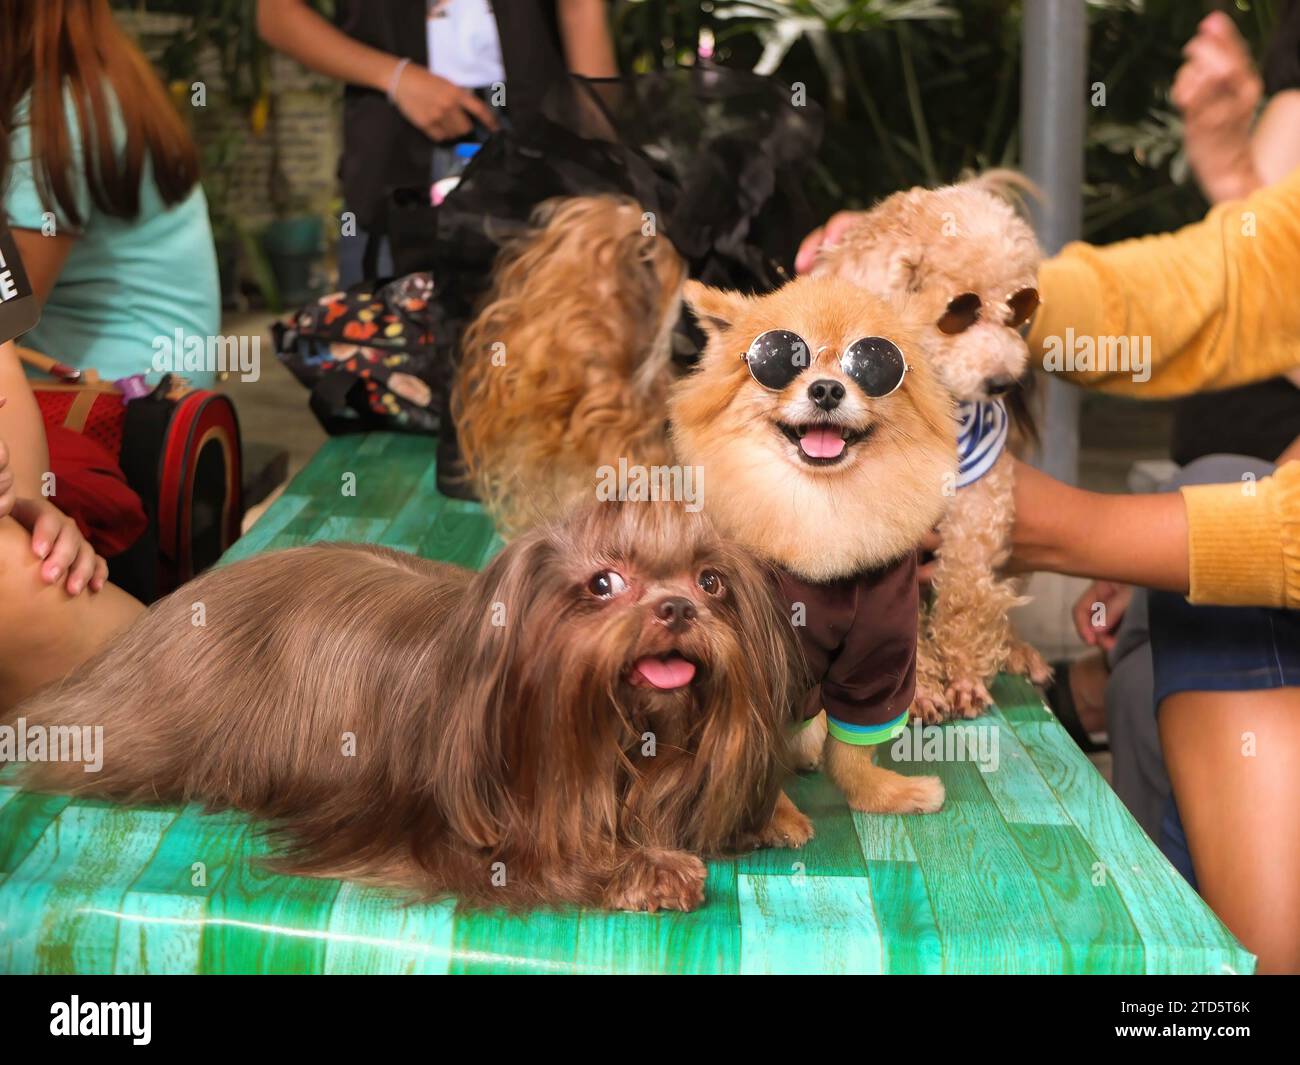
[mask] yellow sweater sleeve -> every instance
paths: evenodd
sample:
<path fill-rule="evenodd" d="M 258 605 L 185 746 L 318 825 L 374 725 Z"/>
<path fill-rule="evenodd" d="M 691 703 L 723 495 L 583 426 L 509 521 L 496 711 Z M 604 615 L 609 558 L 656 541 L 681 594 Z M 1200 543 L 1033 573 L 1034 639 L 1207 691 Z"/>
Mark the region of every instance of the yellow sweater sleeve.
<path fill-rule="evenodd" d="M 1064 374 L 1082 386 L 1142 398 L 1160 398 L 1238 386 L 1300 368 L 1300 172 L 1298 168 L 1282 181 L 1243 200 L 1217 206 L 1201 221 L 1169 234 L 1129 240 L 1105 247 L 1071 244 L 1042 266 L 1039 280 L 1043 301 L 1029 338 L 1030 350 L 1040 357 L 1074 350 L 1081 355 L 1092 342 L 1093 363 Z M 1300 608 L 1300 462 L 1288 463 L 1260 482 L 1182 488 L 1188 522 L 1191 602 Z M 1119 365 L 1119 338 L 1127 338 L 1128 366 Z M 1135 366 L 1133 352 L 1151 355 L 1148 367 Z"/>
<path fill-rule="evenodd" d="M 1080 357 L 1068 364 L 1085 366 L 1065 375 L 1082 386 L 1142 398 L 1162 398 L 1231 387 L 1269 378 L 1300 367 L 1300 172 L 1299 167 L 1283 180 L 1241 201 L 1219 204 L 1203 220 L 1171 233 L 1125 241 L 1100 248 L 1074 242 L 1041 267 L 1038 284 L 1044 301 L 1029 337 L 1030 349 L 1041 359 L 1078 348 Z M 1131 355 L 1126 366 L 1095 364 L 1116 349 L 1119 338 L 1126 338 L 1129 351 L 1150 352 L 1149 380 L 1140 380 L 1146 371 L 1135 374 Z M 1083 357 L 1089 343 L 1094 351 L 1091 369 Z"/>
<path fill-rule="evenodd" d="M 1187 515 L 1189 540 L 1190 583 L 1189 600 L 1194 603 L 1300 608 L 1300 460 L 1281 465 L 1273 476 L 1259 480 L 1217 485 L 1189 486 L 1181 489 Z"/>

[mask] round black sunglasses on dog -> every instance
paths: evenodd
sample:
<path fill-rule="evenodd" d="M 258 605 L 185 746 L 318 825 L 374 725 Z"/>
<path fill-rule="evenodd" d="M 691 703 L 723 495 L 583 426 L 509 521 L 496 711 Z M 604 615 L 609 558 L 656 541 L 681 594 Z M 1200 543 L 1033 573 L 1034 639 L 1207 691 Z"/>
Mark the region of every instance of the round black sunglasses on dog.
<path fill-rule="evenodd" d="M 840 369 L 870 398 L 885 398 L 900 387 L 909 368 L 901 350 L 891 341 L 881 336 L 863 337 L 848 345 L 840 359 Z M 806 341 L 797 334 L 787 330 L 775 329 L 760 334 L 742 355 L 754 380 L 764 388 L 775 391 L 783 390 L 810 365 L 812 352 Z"/>

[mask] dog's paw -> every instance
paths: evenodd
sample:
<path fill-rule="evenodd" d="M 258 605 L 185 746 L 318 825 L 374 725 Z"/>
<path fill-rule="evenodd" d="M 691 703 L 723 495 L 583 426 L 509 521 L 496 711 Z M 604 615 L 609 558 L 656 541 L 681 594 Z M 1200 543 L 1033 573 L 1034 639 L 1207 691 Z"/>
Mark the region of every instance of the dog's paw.
<path fill-rule="evenodd" d="M 936 813 L 943 807 L 946 793 L 942 781 L 937 776 L 907 777 L 911 787 L 901 789 L 898 797 L 904 808 L 896 811 L 902 813 Z"/>
<path fill-rule="evenodd" d="M 950 708 L 943 692 L 918 683 L 911 710 L 911 718 L 928 725 L 941 723 L 948 716 Z"/>
<path fill-rule="evenodd" d="M 608 895 L 608 906 L 613 909 L 652 912 L 663 910 L 691 911 L 703 903 L 707 870 L 703 860 L 689 852 L 665 850 L 645 850 L 638 853 L 628 860 Z"/>
<path fill-rule="evenodd" d="M 1014 640 L 1006 662 L 1006 671 L 1016 675 L 1027 676 L 1033 684 L 1041 687 L 1045 686 L 1051 681 L 1053 674 L 1051 667 L 1037 650 L 1031 645 L 1022 641 Z"/>
<path fill-rule="evenodd" d="M 812 821 L 796 807 L 792 801 L 783 793 L 779 799 L 769 823 L 759 834 L 759 846 L 767 848 L 800 848 L 814 837 L 815 831 Z"/>
<path fill-rule="evenodd" d="M 790 738 L 789 747 L 792 770 L 802 772 L 812 772 L 821 767 L 828 728 L 824 711 L 794 731 Z"/>
<path fill-rule="evenodd" d="M 950 681 L 946 693 L 950 708 L 950 712 L 953 717 L 973 718 L 978 716 L 992 704 L 992 697 L 981 680 L 973 677 L 959 677 Z"/>
<path fill-rule="evenodd" d="M 937 776 L 910 777 L 890 772 L 888 780 L 879 782 L 870 789 L 845 790 L 845 797 L 850 807 L 861 812 L 881 814 L 907 814 L 936 812 L 942 808 L 945 798 L 945 787 Z"/>

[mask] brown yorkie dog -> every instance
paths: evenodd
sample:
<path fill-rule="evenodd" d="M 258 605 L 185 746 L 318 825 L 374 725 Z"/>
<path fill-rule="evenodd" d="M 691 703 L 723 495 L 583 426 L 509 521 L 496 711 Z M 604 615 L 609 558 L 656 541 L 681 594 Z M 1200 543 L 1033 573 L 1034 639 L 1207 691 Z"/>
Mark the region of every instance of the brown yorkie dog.
<path fill-rule="evenodd" d="M 24 783 L 42 789 L 94 792 L 127 801 L 198 801 L 212 808 L 237 808 L 270 820 L 288 850 L 277 866 L 285 872 L 378 882 L 424 898 L 453 893 L 471 904 L 516 906 L 565 902 L 638 910 L 691 909 L 703 900 L 704 856 L 789 841 L 786 823 L 773 813 L 786 765 L 784 732 L 800 685 L 797 647 L 760 564 L 716 536 L 707 520 L 670 503 L 608 503 L 528 532 L 478 574 L 378 547 L 325 544 L 267 554 L 210 572 L 155 605 L 84 667 L 14 710 L 30 726 L 103 725 L 103 765 L 97 774 L 71 763 L 32 763 Z M 195 603 L 203 603 L 206 625 L 191 623 Z"/>

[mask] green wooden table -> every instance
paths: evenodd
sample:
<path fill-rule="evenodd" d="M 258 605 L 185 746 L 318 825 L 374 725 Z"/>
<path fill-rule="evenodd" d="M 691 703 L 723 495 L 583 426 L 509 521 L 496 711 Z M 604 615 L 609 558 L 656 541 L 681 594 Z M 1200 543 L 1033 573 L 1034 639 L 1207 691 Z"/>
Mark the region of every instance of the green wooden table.
<path fill-rule="evenodd" d="M 942 813 L 910 817 L 856 815 L 820 775 L 794 782 L 793 798 L 816 821 L 817 837 L 801 851 L 768 851 L 710 865 L 707 905 L 692 914 L 618 914 L 570 909 L 521 915 L 460 912 L 452 902 L 406 908 L 381 891 L 341 882 L 269 875 L 253 860 L 267 848 L 246 817 L 202 814 L 193 806 L 133 808 L 19 791 L 0 778 L 0 971 L 14 973 L 443 972 L 1251 972 L 1255 963 L 1154 847 L 1027 684 L 1003 678 L 994 689 L 999 708 L 984 723 L 997 732 L 998 769 L 985 773 L 971 761 L 895 764 L 901 772 L 939 772 L 948 789 Z M 377 542 L 475 568 L 501 546 L 478 506 L 440 497 L 435 491 L 433 439 L 376 434 L 332 439 L 228 558 L 324 539 Z"/>

